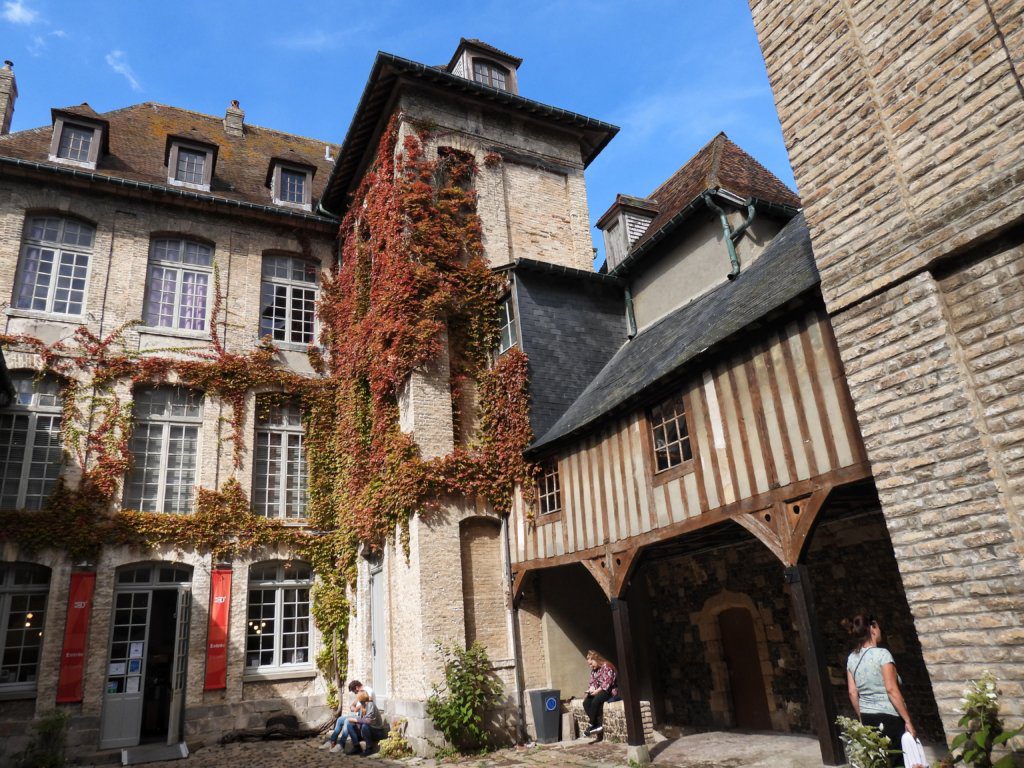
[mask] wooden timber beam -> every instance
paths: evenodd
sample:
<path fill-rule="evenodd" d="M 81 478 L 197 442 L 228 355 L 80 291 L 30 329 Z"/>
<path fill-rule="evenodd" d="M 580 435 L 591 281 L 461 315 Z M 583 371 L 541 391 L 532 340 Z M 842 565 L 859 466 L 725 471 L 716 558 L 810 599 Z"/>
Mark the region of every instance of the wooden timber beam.
<path fill-rule="evenodd" d="M 612 574 L 609 565 L 609 555 L 583 560 L 580 562 L 591 574 L 607 599 L 609 600 L 613 597 L 612 590 Z"/>
<path fill-rule="evenodd" d="M 611 554 L 612 574 L 610 589 L 610 598 L 622 598 L 628 588 L 630 579 L 639 561 L 642 550 L 639 546 Z"/>
<path fill-rule="evenodd" d="M 532 571 L 532 569 L 522 569 L 518 570 L 513 570 L 512 588 L 511 586 L 513 606 L 518 607 L 523 595 L 526 580 Z"/>
<path fill-rule="evenodd" d="M 547 568 L 577 563 L 606 557 L 610 547 L 640 550 L 716 524 L 732 520 L 742 525 L 766 545 L 784 564 L 787 558 L 781 535 L 774 543 L 771 536 L 761 529 L 762 536 L 745 525 L 742 520 L 744 515 L 752 516 L 768 509 L 814 495 L 817 491 L 825 489 L 825 497 L 809 510 L 801 506 L 799 518 L 809 521 L 802 524 L 803 537 L 799 550 L 803 550 L 803 542 L 830 490 L 871 477 L 870 466 L 864 461 L 808 480 L 804 480 L 710 510 L 681 521 L 653 529 L 645 533 L 578 551 L 524 561 L 516 564 L 517 568 Z M 783 506 L 779 517 L 786 518 L 788 526 L 789 515 Z"/>

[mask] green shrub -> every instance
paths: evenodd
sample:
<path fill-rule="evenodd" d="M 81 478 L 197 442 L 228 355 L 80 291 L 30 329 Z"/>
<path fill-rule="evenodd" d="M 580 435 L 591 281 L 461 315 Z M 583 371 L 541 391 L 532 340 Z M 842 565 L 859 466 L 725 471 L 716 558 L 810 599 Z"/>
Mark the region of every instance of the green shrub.
<path fill-rule="evenodd" d="M 381 758 L 390 759 L 399 759 L 413 755 L 413 750 L 404 736 L 404 728 L 407 720 L 400 718 L 396 718 L 392 723 L 387 737 L 378 743 L 379 754 Z"/>
<path fill-rule="evenodd" d="M 14 768 L 61 768 L 66 765 L 64 756 L 68 717 L 66 713 L 54 710 L 47 713 L 32 725 L 32 738 L 27 748 L 14 756 Z"/>
<path fill-rule="evenodd" d="M 970 681 L 960 702 L 963 715 L 958 725 L 965 730 L 954 738 L 952 744 L 954 764 L 961 763 L 978 768 L 1011 768 L 1015 764 L 1013 755 L 1008 754 L 993 763 L 992 752 L 995 747 L 1003 745 L 1021 733 L 1023 729 L 1005 730 L 999 714 L 999 692 L 996 679 L 992 673 L 986 671 L 978 681 Z"/>
<path fill-rule="evenodd" d="M 891 740 L 878 729 L 847 717 L 839 716 L 836 721 L 841 730 L 840 736 L 851 768 L 890 768 L 892 764 L 891 759 Z"/>
<path fill-rule="evenodd" d="M 427 703 L 427 714 L 444 737 L 448 745 L 462 754 L 484 751 L 490 744 L 489 735 L 484 725 L 484 714 L 498 705 L 503 689 L 501 682 L 494 675 L 485 649 L 475 641 L 468 649 L 453 647 L 439 648 L 445 662 L 445 681 L 441 686 L 435 685 Z"/>

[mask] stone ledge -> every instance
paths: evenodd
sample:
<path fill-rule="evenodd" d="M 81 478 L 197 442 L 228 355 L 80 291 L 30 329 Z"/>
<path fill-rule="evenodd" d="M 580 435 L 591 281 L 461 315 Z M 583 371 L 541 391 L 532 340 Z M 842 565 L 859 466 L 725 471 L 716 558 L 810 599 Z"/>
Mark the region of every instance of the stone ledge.
<path fill-rule="evenodd" d="M 606 703 L 603 709 L 603 740 L 614 743 L 626 743 L 627 739 L 624 709 L 624 703 L 620 700 L 613 702 Z M 572 699 L 569 703 L 569 711 L 572 715 L 575 726 L 575 733 L 563 734 L 563 739 L 577 738 L 577 734 L 582 735 L 589 724 L 589 720 L 583 708 L 583 699 Z M 640 705 L 644 734 L 644 739 L 647 744 L 654 744 L 653 712 L 649 701 L 641 701 Z"/>

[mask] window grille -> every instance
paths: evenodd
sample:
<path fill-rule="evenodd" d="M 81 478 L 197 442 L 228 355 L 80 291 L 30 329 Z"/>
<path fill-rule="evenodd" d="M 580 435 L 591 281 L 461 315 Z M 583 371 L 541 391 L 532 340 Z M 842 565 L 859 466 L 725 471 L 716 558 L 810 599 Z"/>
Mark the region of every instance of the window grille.
<path fill-rule="evenodd" d="M 550 514 L 561 510 L 561 492 L 557 460 L 553 460 L 543 465 L 538 481 L 538 492 L 540 514 Z"/>
<path fill-rule="evenodd" d="M 59 384 L 54 378 L 35 379 L 32 373 L 16 373 L 11 376 L 17 397 L 12 405 L 0 412 L 0 509 L 41 509 L 52 492 L 61 471 L 63 456 L 61 433 L 62 405 Z"/>
<path fill-rule="evenodd" d="M 190 513 L 197 479 L 197 457 L 203 398 L 199 394 L 180 386 L 139 390 L 135 397 L 135 423 L 130 445 L 133 458 L 133 468 L 126 486 L 124 506 L 144 511 L 177 513 Z"/>
<path fill-rule="evenodd" d="M 649 413 L 649 419 L 652 435 L 656 468 L 657 473 L 681 464 L 692 459 L 692 451 L 685 418 L 685 406 L 682 393 L 679 393 L 652 407 Z"/>
<path fill-rule="evenodd" d="M 52 217 L 35 217 L 29 220 L 22 248 L 15 291 L 14 304 L 15 308 L 70 315 L 81 315 L 83 311 L 90 256 L 93 247 L 95 230 L 90 225 L 75 220 Z"/>
<path fill-rule="evenodd" d="M 315 315 L 319 284 L 318 268 L 311 262 L 290 256 L 276 255 L 263 257 L 262 273 L 260 337 L 270 336 L 271 340 L 309 345 L 315 342 Z"/>
<path fill-rule="evenodd" d="M 62 128 L 57 157 L 85 163 L 89 162 L 91 145 L 94 138 L 95 131 L 93 129 L 85 128 L 65 123 Z"/>
<path fill-rule="evenodd" d="M 301 409 L 295 404 L 267 405 L 258 401 L 254 459 L 254 478 L 252 496 L 255 511 L 263 516 L 288 519 L 297 519 L 306 517 L 307 489 L 307 472 Z"/>
<path fill-rule="evenodd" d="M 210 288 L 212 281 L 212 250 L 208 245 L 185 240 L 160 238 L 151 243 L 144 311 L 144 323 L 149 326 L 195 331 L 206 331 Z"/>
<path fill-rule="evenodd" d="M 180 182 L 199 185 L 205 184 L 205 168 L 207 160 L 207 152 L 179 147 L 177 151 L 177 161 L 175 179 Z"/>
<path fill-rule="evenodd" d="M 21 691 L 29 692 L 35 690 L 38 674 L 50 574 L 46 567 L 25 563 L 0 564 L 0 694 Z"/>
<path fill-rule="evenodd" d="M 484 60 L 476 59 L 473 63 L 473 79 L 477 82 L 487 85 L 500 90 L 508 90 L 508 70 L 492 62 Z"/>
<path fill-rule="evenodd" d="M 312 571 L 308 564 L 297 562 L 255 564 L 250 568 L 246 646 L 246 670 L 250 671 L 307 666 L 312 664 L 310 621 L 310 591 L 312 584 Z"/>
<path fill-rule="evenodd" d="M 500 338 L 499 343 L 498 353 L 502 354 L 517 345 L 517 329 L 516 324 L 515 309 L 512 297 L 511 295 L 502 301 L 499 307 Z"/>

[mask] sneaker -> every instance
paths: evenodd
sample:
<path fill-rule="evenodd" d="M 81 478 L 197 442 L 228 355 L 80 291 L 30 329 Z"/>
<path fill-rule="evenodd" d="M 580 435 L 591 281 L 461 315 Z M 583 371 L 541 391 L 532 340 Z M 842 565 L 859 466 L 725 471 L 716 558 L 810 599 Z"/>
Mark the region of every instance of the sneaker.
<path fill-rule="evenodd" d="M 603 729 L 603 725 L 598 725 L 592 727 L 587 730 L 587 735 L 592 735 L 602 733 Z"/>
<path fill-rule="evenodd" d="M 584 729 L 583 734 L 585 736 L 589 736 L 591 733 L 593 726 L 588 726 Z"/>
<path fill-rule="evenodd" d="M 343 752 L 344 748 L 342 744 L 338 743 L 333 745 L 330 750 L 330 753 L 336 753 Z"/>
<path fill-rule="evenodd" d="M 328 739 L 322 744 L 317 749 L 324 750 L 329 749 L 334 746 L 334 743 Z"/>

